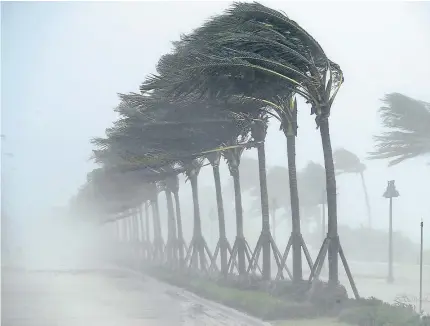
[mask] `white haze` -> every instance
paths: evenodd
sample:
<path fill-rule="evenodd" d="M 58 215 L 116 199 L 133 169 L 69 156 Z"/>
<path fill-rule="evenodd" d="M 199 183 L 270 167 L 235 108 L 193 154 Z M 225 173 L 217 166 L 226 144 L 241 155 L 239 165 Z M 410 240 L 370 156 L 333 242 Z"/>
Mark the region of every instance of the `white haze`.
<path fill-rule="evenodd" d="M 23 235 L 21 243 L 16 247 L 12 247 L 11 255 L 7 258 L 9 263 L 18 267 L 33 270 L 45 271 L 54 270 L 65 271 L 70 270 L 95 269 L 103 267 L 103 236 L 98 225 L 83 220 L 81 216 L 71 216 L 67 214 L 57 214 L 40 217 L 26 224 L 25 230 L 21 230 Z"/>
<path fill-rule="evenodd" d="M 95 166 L 89 159 L 93 147 L 88 143 L 92 137 L 101 136 L 117 117 L 112 110 L 118 102 L 117 93 L 136 91 L 146 75 L 153 73 L 159 56 L 171 50 L 171 42 L 198 26 L 210 16 L 226 8 L 231 2 L 159 2 L 34 2 L 2 2 L 2 132 L 6 137 L 2 142 L 2 238 L 7 236 L 11 243 L 13 263 L 33 269 L 63 269 L 96 268 L 106 263 L 103 258 L 112 251 L 95 227 L 92 216 L 69 216 L 66 211 L 69 199 L 85 181 L 86 175 Z M 372 135 L 382 132 L 377 111 L 384 93 L 399 92 L 429 102 L 430 50 L 430 3 L 382 2 L 262 2 L 268 6 L 283 10 L 312 34 L 343 69 L 346 80 L 335 102 L 331 119 L 333 148 L 344 147 L 364 159 L 373 148 Z M 401 196 L 394 201 L 394 228 L 418 243 L 419 220 L 425 219 L 425 234 L 430 234 L 430 209 L 428 204 L 430 173 L 426 158 L 418 158 L 389 169 L 386 161 L 366 161 L 366 176 L 374 218 L 373 227 L 386 230 L 388 226 L 388 202 L 382 197 L 387 181 L 394 178 Z M 339 176 L 339 223 L 357 227 L 366 223 L 366 213 L 360 180 L 352 176 Z M 322 153 L 318 131 L 306 105 L 300 101 L 300 127 L 297 142 L 297 162 L 299 170 L 310 160 L 322 163 Z M 270 126 L 266 144 L 268 166 L 286 165 L 286 143 L 275 122 Z M 181 195 L 186 240 L 191 238 L 192 213 L 190 184 L 181 181 Z M 218 228 L 209 223 L 207 216 L 215 206 L 215 195 L 209 196 L 201 204 L 205 236 L 209 238 L 212 230 Z M 258 218 L 251 220 L 245 218 L 245 228 L 251 244 L 255 243 L 262 225 Z M 200 190 L 206 187 L 213 189 L 213 178 L 210 168 L 204 168 L 199 179 Z M 229 239 L 235 238 L 234 209 L 226 212 Z M 286 243 L 290 225 L 285 223 L 279 226 L 278 240 L 281 248 Z M 224 162 L 221 171 L 224 189 L 231 180 Z M 416 281 L 417 269 L 414 265 L 404 273 Z M 244 193 L 244 213 L 253 199 Z M 164 224 L 166 215 L 163 197 L 159 203 Z M 244 155 L 256 157 L 256 150 L 250 150 Z M 417 293 L 415 282 L 408 292 Z M 386 272 L 384 266 L 376 268 L 382 274 Z M 426 236 L 425 248 L 430 248 L 430 242 Z M 386 300 L 392 300 L 391 292 Z M 233 197 L 223 199 L 231 202 Z"/>

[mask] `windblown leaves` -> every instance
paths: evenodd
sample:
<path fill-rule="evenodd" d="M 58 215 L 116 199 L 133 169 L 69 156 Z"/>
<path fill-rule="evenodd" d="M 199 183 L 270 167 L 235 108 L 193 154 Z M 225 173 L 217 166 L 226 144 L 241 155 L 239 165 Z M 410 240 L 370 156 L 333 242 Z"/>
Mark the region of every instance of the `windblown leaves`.
<path fill-rule="evenodd" d="M 389 164 L 391 166 L 402 162 L 406 160 L 430 153 L 430 103 L 413 99 L 404 95 L 397 93 L 386 94 L 383 100 L 384 105 L 379 110 L 382 120 L 383 126 L 390 129 L 377 136 L 374 136 L 375 144 L 375 150 L 369 154 L 371 159 L 390 159 Z"/>
<path fill-rule="evenodd" d="M 176 42 L 174 52 L 161 58 L 158 67 L 158 75 L 151 76 L 141 87 L 142 91 L 161 89 L 170 97 L 177 100 L 187 97 L 189 93 L 199 94 L 203 98 L 224 98 L 233 96 L 243 96 L 274 103 L 276 97 L 291 96 L 291 93 L 299 94 L 312 104 L 312 114 L 329 116 L 332 102 L 343 80 L 343 76 L 339 66 L 327 58 L 320 45 L 302 28 L 284 14 L 257 3 L 236 3 L 223 14 L 215 17 L 189 35 L 183 36 L 180 42 Z"/>

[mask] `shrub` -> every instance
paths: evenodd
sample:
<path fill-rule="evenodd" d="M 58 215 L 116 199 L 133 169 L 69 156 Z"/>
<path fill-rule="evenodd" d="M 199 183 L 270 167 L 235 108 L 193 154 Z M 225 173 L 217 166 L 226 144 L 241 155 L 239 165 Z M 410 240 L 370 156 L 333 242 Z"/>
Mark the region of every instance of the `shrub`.
<path fill-rule="evenodd" d="M 306 281 L 299 284 L 295 284 L 289 281 L 265 281 L 258 277 L 252 276 L 247 277 L 232 275 L 225 277 L 214 276 L 210 279 L 205 275 L 189 270 L 185 272 L 173 271 L 163 267 L 147 268 L 146 272 L 162 281 L 185 289 L 207 299 L 217 302 L 265 320 L 315 318 L 323 316 L 339 316 L 339 321 L 358 326 L 430 326 L 430 317 L 421 317 L 414 310 L 412 306 L 404 305 L 390 305 L 373 297 L 366 299 L 355 300 L 347 298 L 346 289 L 340 285 L 334 289 L 328 286 L 326 282 L 319 281 L 315 282 L 310 292 Z"/>
<path fill-rule="evenodd" d="M 344 310 L 339 316 L 339 320 L 345 322 L 360 326 L 430 326 L 430 320 L 426 317 L 422 317 L 414 311 L 413 307 L 408 305 L 391 305 L 375 298 L 355 300 L 354 304 L 349 308 Z"/>
<path fill-rule="evenodd" d="M 244 277 L 230 276 L 224 279 L 216 278 L 213 280 L 209 280 L 201 275 L 191 272 L 183 273 L 170 271 L 164 268 L 159 267 L 147 269 L 146 272 L 160 280 L 176 286 L 181 287 L 202 297 L 225 305 L 265 320 L 288 319 L 307 318 L 318 317 L 320 314 L 311 302 L 302 302 L 286 301 L 281 298 L 273 296 L 267 291 L 261 291 L 257 288 L 267 286 L 261 279 L 250 282 L 250 278 Z M 251 291 L 250 286 L 253 288 Z"/>
<path fill-rule="evenodd" d="M 331 316 L 338 315 L 340 311 L 344 308 L 348 300 L 348 295 L 345 287 L 339 284 L 335 287 L 329 286 L 327 282 L 323 282 L 318 280 L 313 283 L 312 287 L 307 295 L 309 301 L 313 303 L 316 308 L 326 314 Z"/>
<path fill-rule="evenodd" d="M 318 281 L 313 282 L 312 287 L 310 292 L 309 282 L 305 280 L 298 284 L 288 280 L 268 281 L 264 280 L 260 277 L 251 275 L 249 276 L 239 276 L 230 274 L 226 277 L 221 277 L 215 280 L 218 285 L 249 291 L 260 291 L 287 302 L 311 302 L 314 306 L 318 314 L 327 314 L 331 315 L 336 314 L 341 309 L 342 305 L 348 298 L 346 288 L 340 285 L 334 289 L 330 288 L 326 282 Z"/>

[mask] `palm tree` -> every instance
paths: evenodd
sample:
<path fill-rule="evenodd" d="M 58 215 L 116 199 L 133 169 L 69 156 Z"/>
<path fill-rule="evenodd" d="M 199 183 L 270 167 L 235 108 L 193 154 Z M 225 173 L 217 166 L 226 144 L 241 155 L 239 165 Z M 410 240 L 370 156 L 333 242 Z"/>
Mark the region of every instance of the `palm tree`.
<path fill-rule="evenodd" d="M 235 203 L 236 219 L 236 238 L 232 248 L 232 252 L 228 266 L 230 268 L 237 255 L 238 263 L 238 271 L 240 275 L 244 275 L 247 271 L 245 256 L 249 254 L 247 243 L 244 236 L 243 227 L 243 213 L 241 191 L 239 166 L 240 164 L 240 159 L 244 149 L 244 147 L 237 147 L 238 144 L 245 143 L 247 139 L 242 138 L 241 140 L 232 141 L 226 144 L 226 147 L 232 146 L 232 149 L 224 151 L 223 155 L 227 162 L 231 176 L 232 176 L 234 184 Z M 248 256 L 248 261 L 251 259 Z"/>
<path fill-rule="evenodd" d="M 184 162 L 186 176 L 190 181 L 192 191 L 194 219 L 193 228 L 193 236 L 188 249 L 186 260 L 186 262 L 190 261 L 190 266 L 198 267 L 198 258 L 200 263 L 200 268 L 206 271 L 208 267 L 205 252 L 206 250 L 211 262 L 212 260 L 212 255 L 202 234 L 200 208 L 198 186 L 198 176 L 203 163 L 203 159 L 197 159 Z"/>
<path fill-rule="evenodd" d="M 171 193 L 173 193 L 175 204 L 175 212 L 177 227 L 177 247 L 179 255 L 179 259 L 180 267 L 184 267 L 185 260 L 185 256 L 184 252 L 189 251 L 183 235 L 182 219 L 180 203 L 179 192 L 179 180 L 177 175 L 175 175 L 167 178 L 166 183 L 167 187 Z"/>
<path fill-rule="evenodd" d="M 226 236 L 225 218 L 222 192 L 219 166 L 221 157 L 221 152 L 211 152 L 206 156 L 212 167 L 214 179 L 216 195 L 217 209 L 218 214 L 219 234 L 219 239 L 216 246 L 214 254 L 214 260 L 216 261 L 218 253 L 220 253 L 221 265 L 221 272 L 225 277 L 228 273 L 228 262 L 227 251 L 231 251 L 230 245 Z"/>
<path fill-rule="evenodd" d="M 285 197 L 289 197 L 289 188 L 284 187 L 289 181 L 288 169 L 283 166 L 270 166 L 267 171 L 267 185 L 269 196 L 272 233 L 273 238 L 276 243 L 276 230 L 278 221 L 276 216 L 279 209 L 284 209 L 287 214 L 290 210 L 290 201 L 285 201 Z M 255 198 L 260 197 L 261 193 L 258 180 L 255 180 L 255 173 L 252 173 L 251 167 L 258 166 L 258 160 L 248 158 L 241 162 L 241 176 L 244 176 L 243 170 L 251 171 L 244 178 L 248 183 L 247 188 L 250 188 L 250 195 Z M 260 209 L 257 204 L 250 207 L 250 213 L 254 213 Z"/>
<path fill-rule="evenodd" d="M 263 252 L 263 279 L 270 280 L 271 278 L 271 264 L 270 260 L 271 252 L 271 245 L 278 263 L 278 268 L 282 268 L 279 265 L 280 256 L 279 251 L 271 234 L 270 227 L 269 204 L 269 196 L 267 186 L 266 158 L 265 153 L 265 146 L 264 144 L 267 132 L 267 125 L 268 119 L 267 114 L 263 113 L 255 120 L 253 122 L 251 130 L 251 134 L 258 150 L 258 158 L 260 189 L 261 208 L 262 218 L 262 231 L 257 243 L 256 249 L 254 250 L 252 263 L 258 264 L 258 256 L 261 249 Z"/>
<path fill-rule="evenodd" d="M 172 262 L 174 266 L 178 260 L 178 242 L 177 237 L 176 222 L 173 203 L 173 199 L 172 192 L 170 188 L 167 184 L 167 178 L 157 183 L 160 191 L 164 191 L 166 197 L 167 209 L 167 213 L 168 217 L 167 224 L 168 231 L 167 235 L 166 250 L 166 256 L 168 263 Z"/>
<path fill-rule="evenodd" d="M 383 126 L 389 129 L 378 136 L 374 136 L 375 144 L 375 150 L 369 154 L 371 159 L 390 159 L 389 164 L 391 166 L 402 162 L 409 159 L 428 154 L 430 153 L 430 117 L 430 103 L 414 99 L 399 93 L 392 93 L 384 95 L 383 105 L 379 110 L 382 120 Z"/>
<path fill-rule="evenodd" d="M 335 166 L 338 175 L 342 173 L 348 173 L 359 174 L 361 179 L 364 194 L 367 213 L 368 221 L 368 227 L 372 229 L 372 221 L 371 210 L 368 193 L 364 176 L 364 172 L 366 169 L 366 165 L 362 163 L 358 157 L 353 153 L 345 149 L 341 148 L 342 149 L 337 149 L 334 153 Z"/>

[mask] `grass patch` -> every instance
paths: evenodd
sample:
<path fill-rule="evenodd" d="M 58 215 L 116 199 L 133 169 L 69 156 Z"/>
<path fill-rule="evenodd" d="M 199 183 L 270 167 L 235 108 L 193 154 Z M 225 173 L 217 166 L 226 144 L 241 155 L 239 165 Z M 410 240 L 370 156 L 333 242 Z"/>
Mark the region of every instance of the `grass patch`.
<path fill-rule="evenodd" d="M 314 319 L 292 320 L 286 320 L 273 322 L 273 326 L 327 326 L 351 326 L 351 324 L 346 324 L 348 323 L 341 322 L 334 318 L 327 318 L 321 317 L 323 318 Z"/>
<path fill-rule="evenodd" d="M 173 273 L 168 271 L 157 269 L 149 272 L 150 275 L 162 281 L 185 289 L 201 297 L 211 300 L 261 319 L 266 320 L 298 319 L 309 318 L 318 318 L 320 314 L 313 304 L 309 302 L 297 302 L 290 300 L 286 300 L 261 291 L 251 290 L 244 290 L 220 285 L 213 281 L 178 273 Z"/>
<path fill-rule="evenodd" d="M 149 275 L 162 281 L 185 289 L 199 296 L 246 313 L 255 317 L 268 321 L 275 321 L 274 326 L 344 326 L 348 325 L 365 326 L 430 326 L 430 319 L 421 317 L 408 306 L 397 306 L 388 304 L 374 298 L 356 300 L 352 299 L 345 299 L 333 309 L 330 290 L 324 288 L 311 300 L 303 300 L 296 296 L 293 287 L 284 285 L 285 291 L 283 296 L 279 291 L 283 287 L 280 283 L 276 290 L 268 289 L 264 290 L 264 286 L 258 289 L 258 282 L 248 289 L 244 289 L 244 284 L 239 281 L 235 284 L 231 279 L 222 281 L 215 279 L 211 280 L 204 276 L 194 275 L 173 271 L 163 268 L 153 268 L 146 271 Z"/>

